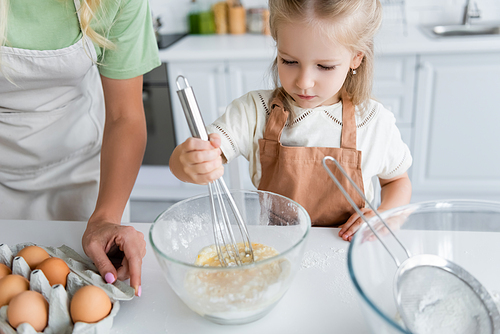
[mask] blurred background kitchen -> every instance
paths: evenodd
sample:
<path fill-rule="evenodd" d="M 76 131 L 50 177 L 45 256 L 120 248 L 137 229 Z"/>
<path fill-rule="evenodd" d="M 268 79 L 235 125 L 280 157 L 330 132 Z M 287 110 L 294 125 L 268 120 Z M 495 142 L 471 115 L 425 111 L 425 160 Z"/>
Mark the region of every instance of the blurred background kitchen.
<path fill-rule="evenodd" d="M 500 201 L 500 0 L 381 0 L 384 8 L 383 26 L 377 37 L 374 96 L 395 114 L 403 138 L 410 148 L 415 161 L 409 173 L 413 184 L 413 202 L 439 199 L 462 198 Z M 144 76 L 143 96 L 148 128 L 148 143 L 143 164 L 131 197 L 131 220 L 135 222 L 151 222 L 160 213 L 174 203 L 185 198 L 206 192 L 206 187 L 181 183 L 168 170 L 168 159 L 175 145 L 185 140 L 190 135 L 176 92 L 175 78 L 180 74 L 185 75 L 193 87 L 206 122 L 211 122 L 224 112 L 225 106 L 248 91 L 272 87 L 268 74 L 269 66 L 275 56 L 273 40 L 268 35 L 266 0 L 150 0 L 163 65 Z M 248 164 L 242 157 L 227 166 L 225 176 L 230 188 L 254 189 L 248 175 Z"/>

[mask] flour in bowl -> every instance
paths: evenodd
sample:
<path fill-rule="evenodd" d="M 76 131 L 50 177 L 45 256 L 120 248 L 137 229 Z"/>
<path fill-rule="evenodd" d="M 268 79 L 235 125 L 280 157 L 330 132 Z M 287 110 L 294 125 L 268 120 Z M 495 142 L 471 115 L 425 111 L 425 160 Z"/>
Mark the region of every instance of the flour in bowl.
<path fill-rule="evenodd" d="M 408 319 L 412 325 L 412 332 L 419 334 L 429 334 L 433 333 L 448 334 L 492 333 L 491 323 L 488 318 L 488 313 L 485 307 L 475 293 L 471 289 L 461 289 L 462 281 L 458 280 L 451 280 L 448 285 L 437 287 L 431 286 L 425 294 L 415 299 L 417 306 L 414 313 Z M 404 327 L 404 323 L 398 313 L 396 320 Z"/>

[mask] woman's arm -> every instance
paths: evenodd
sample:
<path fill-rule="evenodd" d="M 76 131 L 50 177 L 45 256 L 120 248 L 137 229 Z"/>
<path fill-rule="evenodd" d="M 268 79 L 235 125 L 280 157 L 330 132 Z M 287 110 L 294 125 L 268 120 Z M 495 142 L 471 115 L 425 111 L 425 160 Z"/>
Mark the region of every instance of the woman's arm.
<path fill-rule="evenodd" d="M 105 100 L 106 116 L 101 153 L 101 164 L 99 192 L 95 210 L 89 220 L 82 241 L 84 251 L 93 260 L 101 274 L 108 282 L 112 282 L 117 278 L 121 280 L 129 278 L 131 286 L 135 288 L 136 294 L 140 296 L 141 272 L 142 259 L 146 251 L 144 237 L 142 233 L 129 226 L 120 226 L 121 218 L 136 179 L 143 158 L 147 137 L 146 125 L 142 97 L 142 76 L 124 80 L 117 80 L 101 76 Z M 119 263 L 112 264 L 110 260 L 114 252 L 120 254 Z"/>
<path fill-rule="evenodd" d="M 381 203 L 377 210 L 377 211 L 382 212 L 403 205 L 409 204 L 411 197 L 411 193 L 412 189 L 410 180 L 407 173 L 405 173 L 397 177 L 390 179 L 379 179 L 381 187 Z M 354 213 L 344 224 L 340 226 L 339 236 L 344 240 L 351 241 L 354 234 L 360 227 L 364 221 L 357 213 Z M 363 208 L 361 210 L 366 217 L 371 217 L 375 215 L 370 208 Z"/>

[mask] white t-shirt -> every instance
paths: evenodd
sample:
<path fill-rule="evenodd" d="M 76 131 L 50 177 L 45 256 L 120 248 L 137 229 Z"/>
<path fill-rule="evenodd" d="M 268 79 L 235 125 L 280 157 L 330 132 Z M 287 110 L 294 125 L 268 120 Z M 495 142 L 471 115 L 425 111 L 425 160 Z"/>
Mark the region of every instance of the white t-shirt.
<path fill-rule="evenodd" d="M 400 175 L 407 171 L 412 162 L 411 154 L 406 144 L 402 141 L 400 133 L 395 123 L 395 116 L 376 101 L 370 100 L 367 109 L 363 114 L 356 107 L 357 149 L 362 152 L 362 160 L 361 165 L 365 195 L 369 201 L 373 201 L 374 195 L 372 179 L 375 175 L 383 179 L 389 179 Z M 249 171 L 252 182 L 258 188 L 261 177 L 261 170 L 259 146 L 258 142 L 263 136 L 268 116 L 270 112 L 269 100 L 272 93 L 270 89 L 250 92 L 235 100 L 228 106 L 225 113 L 212 124 L 207 127 L 209 133 L 219 133 L 222 139 L 221 149 L 228 162 L 240 155 L 244 156 L 249 162 Z M 327 106 L 322 106 L 312 109 L 304 109 L 294 106 L 290 112 L 289 118 L 281 136 L 281 144 L 285 146 L 306 147 L 340 147 L 342 124 L 342 102 Z"/>

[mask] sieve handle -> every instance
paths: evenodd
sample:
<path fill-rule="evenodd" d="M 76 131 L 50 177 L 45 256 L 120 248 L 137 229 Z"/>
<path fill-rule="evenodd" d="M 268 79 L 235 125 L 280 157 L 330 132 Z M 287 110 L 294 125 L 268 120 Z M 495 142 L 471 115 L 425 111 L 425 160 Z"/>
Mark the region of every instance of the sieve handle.
<path fill-rule="evenodd" d="M 191 132 L 192 136 L 204 140 L 208 141 L 209 139 L 203 119 L 196 99 L 192 88 L 185 77 L 181 75 L 179 75 L 176 80 L 177 88 L 178 88 L 177 93 L 181 103 L 187 122 Z M 183 81 L 185 88 L 181 88 L 182 86 L 180 81 Z"/>
<path fill-rule="evenodd" d="M 346 172 L 340 164 L 336 159 L 330 156 L 323 157 L 323 166 L 329 175 L 341 191 L 348 201 L 358 214 L 367 224 L 371 230 L 374 234 L 391 256 L 398 267 L 400 266 L 400 262 L 394 254 L 392 253 L 379 235 L 369 222 L 369 220 L 362 212 L 355 203 L 351 197 L 344 188 L 329 168 L 325 162 L 329 160 L 332 161 L 353 186 L 358 193 L 389 231 L 399 244 L 405 251 L 408 258 L 411 257 L 410 253 L 393 232 L 389 226 L 374 207 L 366 198 L 363 193 L 352 179 Z"/>

